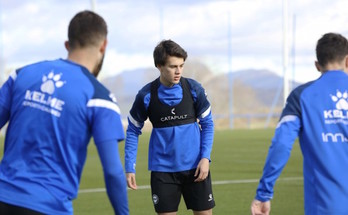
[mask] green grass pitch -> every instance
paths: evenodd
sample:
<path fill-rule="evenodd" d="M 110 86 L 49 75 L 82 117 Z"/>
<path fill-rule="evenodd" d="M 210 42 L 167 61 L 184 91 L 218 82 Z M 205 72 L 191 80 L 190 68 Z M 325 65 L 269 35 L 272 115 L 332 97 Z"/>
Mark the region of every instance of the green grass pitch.
<path fill-rule="evenodd" d="M 216 203 L 213 213 L 219 215 L 245 215 L 250 214 L 250 204 L 254 196 L 258 181 L 260 177 L 271 139 L 274 133 L 274 129 L 258 129 L 256 130 L 226 130 L 216 131 L 212 155 L 211 171 L 213 183 L 213 192 Z M 80 191 L 82 191 L 74 202 L 74 211 L 76 215 L 113 214 L 112 209 L 106 194 L 103 190 L 104 186 L 103 176 L 100 162 L 94 145 L 92 142 L 89 146 L 88 156 L 81 180 Z M 272 203 L 271 214 L 293 215 L 294 214 L 299 215 L 304 214 L 303 203 L 302 157 L 298 143 L 296 142 L 292 151 L 290 159 L 275 187 L 275 194 Z M 135 190 L 128 190 L 130 215 L 144 215 L 155 214 L 152 203 L 150 189 L 148 189 L 150 175 L 147 169 L 147 152 L 149 133 L 145 131 L 140 137 L 137 161 L 137 172 L 136 177 L 138 186 L 145 187 L 144 189 Z M 192 214 L 192 212 L 187 210 L 182 199 L 178 213 L 180 215 Z M 120 148 L 122 163 L 123 161 L 124 142 L 120 142 Z M 3 139 L 0 137 L 0 157 L 2 157 L 3 151 Z M 90 192 L 84 192 L 89 189 L 93 190 Z"/>

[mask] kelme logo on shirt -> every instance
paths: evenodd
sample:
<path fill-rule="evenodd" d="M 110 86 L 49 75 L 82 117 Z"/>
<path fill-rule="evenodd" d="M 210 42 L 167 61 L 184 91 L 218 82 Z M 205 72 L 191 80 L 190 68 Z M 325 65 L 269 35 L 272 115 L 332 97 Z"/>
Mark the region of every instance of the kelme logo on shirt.
<path fill-rule="evenodd" d="M 335 109 L 324 110 L 323 113 L 325 119 L 325 123 L 328 124 L 334 124 L 341 123 L 348 124 L 348 91 L 342 92 L 338 90 L 337 90 L 335 94 L 333 95 L 329 94 L 331 99 L 335 104 Z"/>
<path fill-rule="evenodd" d="M 332 101 L 336 103 L 336 108 L 339 110 L 348 110 L 348 100 L 347 102 L 348 95 L 347 91 L 343 93 L 338 90 L 337 89 L 336 95 L 331 95 L 330 94 Z"/>
<path fill-rule="evenodd" d="M 47 76 L 45 75 L 43 76 L 42 81 L 43 82 L 40 89 L 42 90 L 40 91 L 47 93 L 51 95 L 54 93 L 55 89 L 55 88 L 59 88 L 63 86 L 66 83 L 60 80 L 62 74 L 54 74 L 54 73 L 52 70 Z"/>
<path fill-rule="evenodd" d="M 58 117 L 60 117 L 63 106 L 65 102 L 55 97 L 51 96 L 55 91 L 57 89 L 62 87 L 66 82 L 61 81 L 61 78 L 62 74 L 56 74 L 52 71 L 47 75 L 43 75 L 42 79 L 42 83 L 40 87 L 40 91 L 31 90 L 27 90 L 25 94 L 25 99 L 24 97 L 23 105 L 38 109 L 42 111 L 47 112 Z"/>
<path fill-rule="evenodd" d="M 324 110 L 323 113 L 325 120 L 325 124 L 341 124 L 348 125 L 348 95 L 347 91 L 343 92 L 339 91 L 341 90 L 336 90 L 336 93 L 332 95 L 332 94 L 329 95 L 332 101 L 335 105 L 335 109 Z M 322 141 L 325 143 L 347 143 L 348 141 L 348 137 L 346 137 L 344 133 L 338 132 L 323 132 L 321 133 Z"/>

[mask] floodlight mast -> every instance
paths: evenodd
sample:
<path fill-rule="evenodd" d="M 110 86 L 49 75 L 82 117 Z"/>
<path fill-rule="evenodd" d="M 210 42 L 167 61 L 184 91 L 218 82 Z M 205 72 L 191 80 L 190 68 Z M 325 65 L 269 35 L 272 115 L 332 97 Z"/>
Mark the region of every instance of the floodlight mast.
<path fill-rule="evenodd" d="M 94 0 L 89 1 L 91 2 L 91 9 L 94 13 L 96 10 L 96 1 Z"/>
<path fill-rule="evenodd" d="M 292 21 L 292 41 L 291 50 L 292 68 L 292 72 L 291 77 L 292 81 L 290 83 L 289 87 L 290 91 L 293 90 L 294 86 L 293 85 L 295 79 L 296 61 L 296 14 L 293 14 Z"/>
<path fill-rule="evenodd" d="M 283 0 L 283 83 L 283 93 L 284 105 L 286 102 L 286 100 L 289 94 L 289 83 L 288 64 L 288 57 L 289 59 L 288 50 L 288 26 L 288 0 Z"/>
<path fill-rule="evenodd" d="M 231 14 L 232 13 L 228 12 L 228 79 L 229 85 L 228 83 L 229 89 L 229 128 L 233 130 L 234 124 L 233 105 L 233 83 L 232 64 L 232 43 L 231 38 L 232 40 L 231 23 Z"/>

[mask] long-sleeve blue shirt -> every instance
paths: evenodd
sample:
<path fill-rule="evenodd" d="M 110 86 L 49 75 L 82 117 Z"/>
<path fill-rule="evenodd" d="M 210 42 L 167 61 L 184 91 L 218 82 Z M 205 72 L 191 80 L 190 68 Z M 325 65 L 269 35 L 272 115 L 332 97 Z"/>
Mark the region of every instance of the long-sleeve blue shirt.
<path fill-rule="evenodd" d="M 78 191 L 80 179 L 87 154 L 87 147 L 92 135 L 98 151 L 103 167 L 107 192 L 116 214 L 128 214 L 128 205 L 125 174 L 118 153 L 118 142 L 125 138 L 118 105 L 114 98 L 107 89 L 94 78 L 85 67 L 66 60 L 59 59 L 52 61 L 45 61 L 26 66 L 14 72 L 0 90 L 0 128 L 9 121 L 5 139 L 4 155 L 0 164 L 0 201 L 34 210 L 46 214 L 73 214 L 72 200 L 76 198 Z"/>
<path fill-rule="evenodd" d="M 305 209 L 305 215 L 330 214 L 340 215 L 348 214 L 348 99 L 348 75 L 342 71 L 327 71 L 317 80 L 298 87 L 289 95 L 285 108 L 284 108 L 268 153 L 261 180 L 257 189 L 256 199 L 263 201 L 270 200 L 273 196 L 273 188 L 276 181 L 288 160 L 294 142 L 298 135 L 303 158 L 304 189 Z"/>
<path fill-rule="evenodd" d="M 148 169 L 152 171 L 171 172 L 175 172 L 193 169 L 197 167 L 198 163 L 202 158 L 206 158 L 210 160 L 210 155 L 212 150 L 214 131 L 214 127 L 211 112 L 211 107 L 204 89 L 197 81 L 187 78 L 194 104 L 196 114 L 197 122 L 176 126 L 160 128 L 153 128 L 149 143 Z M 129 124 L 126 132 L 125 155 L 125 166 L 126 172 L 135 172 L 135 168 L 138 142 L 138 137 L 141 133 L 145 121 L 148 117 L 147 109 L 149 108 L 151 94 L 150 92 L 151 84 L 149 83 L 142 88 L 138 93 L 131 109 L 128 119 Z M 180 103 L 183 97 L 183 89 L 180 83 L 171 87 L 167 87 L 161 84 L 158 89 L 158 97 L 161 102 L 170 106 L 176 105 Z"/>

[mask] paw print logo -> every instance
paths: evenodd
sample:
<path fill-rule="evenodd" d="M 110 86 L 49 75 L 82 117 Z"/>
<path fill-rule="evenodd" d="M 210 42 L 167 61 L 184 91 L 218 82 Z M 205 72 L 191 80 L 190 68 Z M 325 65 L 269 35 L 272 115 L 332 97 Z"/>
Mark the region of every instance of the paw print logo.
<path fill-rule="evenodd" d="M 61 87 L 66 83 L 60 80 L 62 75 L 63 74 L 54 74 L 54 72 L 52 71 L 46 76 L 45 74 L 42 78 L 42 82 L 43 82 L 40 89 L 41 89 L 41 91 L 46 93 L 50 94 L 50 95 L 54 93 L 55 89 Z"/>
<path fill-rule="evenodd" d="M 348 95 L 347 91 L 343 93 L 338 90 L 337 91 L 336 95 L 330 95 L 332 100 L 332 101 L 336 102 L 336 108 L 339 110 L 348 110 L 348 100 L 347 102 Z"/>

